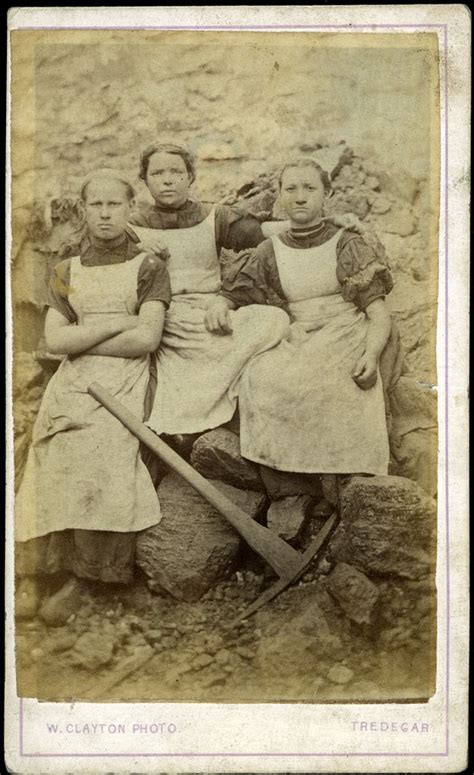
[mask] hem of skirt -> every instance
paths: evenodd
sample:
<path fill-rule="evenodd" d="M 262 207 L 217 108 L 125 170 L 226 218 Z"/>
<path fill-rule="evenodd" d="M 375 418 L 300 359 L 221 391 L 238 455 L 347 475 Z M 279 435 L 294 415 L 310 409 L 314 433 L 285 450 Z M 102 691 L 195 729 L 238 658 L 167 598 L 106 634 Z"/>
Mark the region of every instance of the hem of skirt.
<path fill-rule="evenodd" d="M 159 524 L 163 518 L 161 514 L 158 520 L 156 518 L 151 522 L 140 526 L 136 526 L 125 529 L 119 529 L 115 527 L 111 530 L 110 526 L 71 525 L 63 525 L 47 529 L 43 532 L 37 533 L 20 538 L 16 536 L 14 539 L 15 543 L 25 543 L 31 540 L 41 538 L 56 532 L 60 532 L 68 530 L 109 531 L 119 533 L 137 533 L 151 528 Z"/>
<path fill-rule="evenodd" d="M 231 413 L 220 419 L 216 422 L 214 421 L 210 424 L 194 426 L 190 429 L 188 426 L 186 429 L 180 428 L 173 428 L 171 431 L 169 428 L 158 430 L 150 424 L 149 420 L 144 423 L 147 427 L 159 436 L 164 435 L 172 436 L 175 435 L 189 435 L 197 433 L 203 433 L 220 427 L 230 421 L 234 415 L 235 411 L 235 407 L 231 412 Z"/>
<path fill-rule="evenodd" d="M 301 467 L 297 468 L 289 467 L 284 468 L 261 458 L 254 457 L 250 457 L 241 450 L 241 456 L 251 462 L 262 465 L 275 470 L 285 473 L 316 474 L 327 474 L 342 475 L 346 474 L 350 475 L 367 474 L 377 476 L 388 476 L 388 465 L 384 471 L 380 470 L 361 470 L 360 466 L 353 470 L 342 469 L 340 470 L 321 468 L 305 468 Z"/>

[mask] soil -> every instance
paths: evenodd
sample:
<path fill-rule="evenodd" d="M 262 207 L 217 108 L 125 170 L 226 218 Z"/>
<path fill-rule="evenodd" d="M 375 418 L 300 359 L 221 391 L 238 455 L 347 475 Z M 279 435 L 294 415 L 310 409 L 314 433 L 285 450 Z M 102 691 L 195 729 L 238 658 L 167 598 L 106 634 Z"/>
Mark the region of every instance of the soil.
<path fill-rule="evenodd" d="M 361 625 L 349 621 L 326 590 L 326 576 L 316 566 L 302 580 L 252 616 L 230 629 L 228 625 L 247 608 L 274 579 L 248 567 L 256 562 L 253 558 L 195 603 L 184 603 L 150 592 L 141 576 L 130 588 L 95 590 L 64 627 L 46 627 L 39 618 L 17 624 L 18 684 L 19 694 L 51 700 L 99 699 L 103 701 L 307 702 L 358 702 L 425 701 L 434 691 L 435 617 L 433 591 L 427 581 L 377 580 L 380 596 L 372 623 Z M 319 602 L 321 620 L 302 627 L 297 634 L 294 647 L 289 645 L 285 627 L 296 609 L 307 611 L 313 598 Z M 144 653 L 144 663 L 120 681 L 124 662 Z M 76 654 L 78 641 L 85 633 L 94 636 L 87 646 L 85 665 Z M 317 631 L 328 624 L 330 633 L 322 645 Z M 300 660 L 295 650 L 301 648 L 310 661 Z M 94 648 L 100 649 L 94 665 Z M 322 567 L 326 572 L 329 566 L 325 560 Z"/>

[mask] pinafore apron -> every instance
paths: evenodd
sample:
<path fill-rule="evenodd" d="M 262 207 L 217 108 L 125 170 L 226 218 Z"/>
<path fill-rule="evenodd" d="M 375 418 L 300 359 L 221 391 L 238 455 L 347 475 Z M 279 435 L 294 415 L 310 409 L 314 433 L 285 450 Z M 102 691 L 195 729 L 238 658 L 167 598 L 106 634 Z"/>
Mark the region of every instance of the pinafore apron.
<path fill-rule="evenodd" d="M 241 378 L 239 393 L 242 455 L 251 460 L 279 470 L 306 473 L 352 473 L 387 474 L 389 451 L 383 392 L 380 375 L 374 388 L 362 391 L 351 377 L 351 372 L 364 351 L 368 324 L 367 316 L 352 303 L 344 300 L 336 277 L 337 245 L 341 230 L 323 245 L 307 249 L 297 249 L 286 246 L 277 235 L 271 237 L 282 287 L 285 293 L 292 322 L 289 338 L 271 351 L 258 356 L 249 364 Z"/>
<path fill-rule="evenodd" d="M 34 429 L 32 444 L 16 504 L 16 540 L 21 541 L 68 529 L 101 530 L 123 532 L 139 531 L 158 523 L 161 519 L 157 496 L 149 474 L 140 456 L 138 440 L 86 391 L 94 380 L 100 383 L 134 413 L 143 405 L 149 377 L 149 356 L 130 358 L 86 355 L 65 358 L 47 386 Z M 83 267 L 79 257 L 72 258 L 69 300 L 80 324 L 97 321 L 106 321 L 112 317 L 135 315 L 137 308 L 137 277 L 144 253 L 129 261 L 114 265 Z"/>
<path fill-rule="evenodd" d="M 146 424 L 157 433 L 176 434 L 195 433 L 216 427 L 230 420 L 237 405 L 237 384 L 243 368 L 252 356 L 277 344 L 287 332 L 289 325 L 287 314 L 278 308 L 253 305 L 231 312 L 233 331 L 232 335 L 221 335 L 208 332 L 203 323 L 207 307 L 218 295 L 221 283 L 219 259 L 216 248 L 215 213 L 214 208 L 205 220 L 193 227 L 161 230 L 132 226 L 140 240 L 151 234 L 162 238 L 170 253 L 167 265 L 171 283 L 172 301 L 166 313 L 163 334 L 157 356 L 157 388 L 153 407 Z"/>

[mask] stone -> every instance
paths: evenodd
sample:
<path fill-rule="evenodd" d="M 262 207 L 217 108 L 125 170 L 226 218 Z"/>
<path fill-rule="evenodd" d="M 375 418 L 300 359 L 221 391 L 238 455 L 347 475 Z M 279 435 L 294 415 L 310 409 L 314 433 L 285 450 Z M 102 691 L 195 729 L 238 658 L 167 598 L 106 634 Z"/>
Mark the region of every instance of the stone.
<path fill-rule="evenodd" d="M 413 176 L 398 166 L 394 166 L 380 173 L 379 176 L 380 187 L 385 191 L 403 199 L 410 204 L 413 204 L 417 196 L 419 189 L 419 181 Z"/>
<path fill-rule="evenodd" d="M 204 689 L 209 688 L 216 686 L 220 686 L 224 685 L 228 677 L 226 672 L 222 671 L 216 671 L 210 676 L 200 681 L 200 687 Z"/>
<path fill-rule="evenodd" d="M 41 605 L 39 611 L 40 618 L 49 626 L 60 626 L 65 624 L 71 620 L 77 613 L 85 601 L 85 596 L 88 591 L 87 582 L 76 578 L 72 577 L 53 595 L 45 600 Z"/>
<path fill-rule="evenodd" d="M 377 229 L 384 232 L 393 233 L 397 234 L 403 237 L 407 237 L 415 232 L 417 228 L 417 220 L 408 208 L 401 208 L 403 209 L 393 210 L 383 215 L 377 220 Z"/>
<path fill-rule="evenodd" d="M 35 357 L 30 353 L 25 351 L 16 353 L 13 365 L 13 383 L 14 399 L 18 398 L 26 392 L 36 387 L 43 387 L 45 380 L 45 374 Z"/>
<path fill-rule="evenodd" d="M 90 671 L 94 671 L 101 667 L 110 663 L 112 659 L 115 646 L 114 640 L 110 637 L 104 637 L 104 633 L 100 631 L 94 632 L 86 632 L 78 638 L 71 653 L 71 659 L 72 663 L 78 666 L 84 667 Z"/>
<path fill-rule="evenodd" d="M 365 181 L 366 186 L 372 190 L 378 190 L 380 186 L 380 182 L 378 178 L 372 175 L 368 175 Z"/>
<path fill-rule="evenodd" d="M 224 644 L 224 639 L 219 634 L 215 633 L 210 633 L 206 638 L 206 647 L 210 654 L 214 654 L 223 648 Z"/>
<path fill-rule="evenodd" d="M 36 583 L 34 579 L 29 577 L 24 577 L 19 580 L 15 593 L 15 615 L 18 620 L 32 619 L 37 613 L 40 603 L 40 594 Z"/>
<path fill-rule="evenodd" d="M 216 653 L 215 657 L 215 661 L 219 664 L 223 666 L 228 664 L 231 658 L 231 652 L 227 649 L 221 649 Z"/>
<path fill-rule="evenodd" d="M 62 653 L 74 647 L 78 637 L 74 632 L 70 632 L 66 630 L 62 632 L 57 632 L 54 636 L 49 638 L 48 643 L 50 653 Z"/>
<path fill-rule="evenodd" d="M 379 597 L 378 587 L 362 573 L 350 565 L 343 563 L 338 563 L 330 573 L 327 580 L 327 588 L 330 593 L 337 601 L 348 618 L 359 624 L 369 623 L 373 609 Z"/>
<path fill-rule="evenodd" d="M 261 191 L 258 186 L 246 193 L 243 200 L 239 200 L 239 206 L 247 212 L 254 214 L 260 221 L 261 218 L 270 219 L 276 199 L 276 194 L 267 189 L 268 190 Z"/>
<path fill-rule="evenodd" d="M 272 502 L 267 513 L 267 526 L 278 535 L 285 540 L 291 542 L 296 540 L 300 536 L 305 524 L 314 504 L 314 500 L 311 496 L 305 495 L 292 495 L 280 500 Z"/>
<path fill-rule="evenodd" d="M 352 680 L 354 676 L 354 672 L 349 668 L 343 665 L 336 665 L 330 669 L 327 675 L 327 679 L 331 682 L 339 685 L 343 685 L 347 684 Z"/>
<path fill-rule="evenodd" d="M 163 590 L 179 600 L 196 601 L 218 581 L 225 577 L 235 560 L 241 543 L 240 536 L 214 508 L 209 504 L 189 485 L 177 475 L 171 474 L 164 478 L 158 489 L 162 515 L 162 519 L 159 524 L 140 533 L 137 538 L 137 563 L 147 576 L 148 586 L 153 590 Z M 218 489 L 251 517 L 255 518 L 261 510 L 265 501 L 264 494 L 237 489 L 221 482 L 212 482 Z"/>
<path fill-rule="evenodd" d="M 386 213 L 391 209 L 392 205 L 390 201 L 384 197 L 380 196 L 375 199 L 371 206 L 371 212 L 377 214 L 382 214 Z"/>
<path fill-rule="evenodd" d="M 425 385 L 411 378 L 402 376 L 390 396 L 390 402 L 392 417 L 392 426 L 390 434 L 391 448 L 394 463 L 391 472 L 415 481 L 433 498 L 437 492 L 437 393 L 433 386 Z"/>
<path fill-rule="evenodd" d="M 232 486 L 253 491 L 262 492 L 264 488 L 256 466 L 241 457 L 239 436 L 224 427 L 204 433 L 194 444 L 191 456 L 191 462 L 195 469 L 205 477 L 211 479 L 217 479 Z"/>
<path fill-rule="evenodd" d="M 363 220 L 369 211 L 369 204 L 366 196 L 361 193 L 357 193 L 353 192 L 346 195 L 345 199 L 346 203 L 347 211 L 355 214 L 359 218 Z"/>
<path fill-rule="evenodd" d="M 158 642 L 163 638 L 163 634 L 162 630 L 156 629 L 151 629 L 146 632 L 145 636 L 150 643 L 153 643 Z"/>
<path fill-rule="evenodd" d="M 213 662 L 213 658 L 209 654 L 203 653 L 195 657 L 191 662 L 191 666 L 193 670 L 200 670 L 208 666 Z"/>
<path fill-rule="evenodd" d="M 249 648 L 244 646 L 240 646 L 236 648 L 236 653 L 241 657 L 246 660 L 252 660 L 255 656 L 255 652 Z"/>
<path fill-rule="evenodd" d="M 341 521 L 332 537 L 330 547 L 332 556 L 336 561 L 350 564 L 367 574 L 373 573 L 383 576 L 397 576 L 410 579 L 422 579 L 432 572 L 435 559 L 434 552 L 437 510 L 436 503 L 414 481 L 396 476 L 375 476 L 371 477 L 352 477 L 341 489 Z"/>

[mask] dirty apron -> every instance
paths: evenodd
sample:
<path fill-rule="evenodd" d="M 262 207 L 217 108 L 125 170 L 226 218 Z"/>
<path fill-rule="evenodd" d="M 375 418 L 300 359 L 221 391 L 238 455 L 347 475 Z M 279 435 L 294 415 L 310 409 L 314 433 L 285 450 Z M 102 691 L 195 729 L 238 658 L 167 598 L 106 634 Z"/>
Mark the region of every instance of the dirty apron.
<path fill-rule="evenodd" d="M 231 312 L 233 331 L 232 335 L 221 335 L 208 332 L 203 323 L 207 307 L 218 295 L 221 283 L 219 259 L 216 248 L 215 213 L 214 208 L 207 218 L 194 227 L 160 230 L 131 226 L 141 240 L 150 235 L 161 237 L 171 253 L 167 265 L 171 282 L 172 300 L 165 316 L 164 330 L 157 356 L 157 391 L 147 425 L 157 433 L 176 434 L 195 433 L 216 427 L 230 420 L 237 406 L 237 384 L 243 368 L 252 356 L 277 344 L 287 332 L 289 325 L 287 314 L 278 308 L 253 305 Z"/>
<path fill-rule="evenodd" d="M 21 541 L 68 529 L 123 532 L 139 531 L 160 522 L 159 504 L 150 476 L 140 456 L 138 440 L 86 391 L 93 381 L 99 382 L 126 406 L 136 413 L 138 407 L 143 407 L 149 376 L 149 356 L 132 358 L 80 355 L 65 358 L 47 386 L 35 426 L 31 448 L 15 508 L 16 540 Z M 80 324 L 107 320 L 113 317 L 135 315 L 137 310 L 137 277 L 144 253 L 129 261 L 115 265 L 83 267 L 79 257 L 72 258 L 69 300 Z"/>
<path fill-rule="evenodd" d="M 292 323 L 289 337 L 273 350 L 258 356 L 247 367 L 240 381 L 239 400 L 241 423 L 241 448 L 243 456 L 253 461 L 284 471 L 308 473 L 352 473 L 387 474 L 389 454 L 382 383 L 379 377 L 375 386 L 365 391 L 359 388 L 351 377 L 351 372 L 364 351 L 369 320 L 354 304 L 343 299 L 336 275 L 338 233 L 323 245 L 307 249 L 288 248 L 276 235 L 271 237 L 282 287 L 287 298 Z"/>

